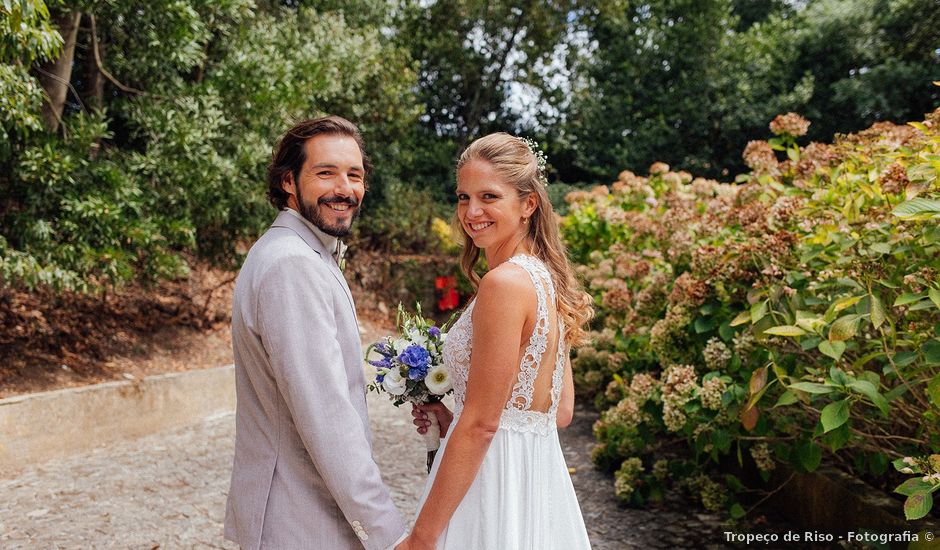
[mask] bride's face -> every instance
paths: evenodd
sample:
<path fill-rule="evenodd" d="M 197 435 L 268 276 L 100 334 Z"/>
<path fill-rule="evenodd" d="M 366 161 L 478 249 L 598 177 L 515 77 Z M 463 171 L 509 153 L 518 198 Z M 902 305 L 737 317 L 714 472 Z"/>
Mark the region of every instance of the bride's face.
<path fill-rule="evenodd" d="M 528 218 L 534 210 L 534 198 L 530 195 L 524 199 L 520 198 L 514 186 L 508 183 L 504 179 L 489 162 L 477 158 L 468 162 L 458 171 L 456 193 L 458 200 L 457 215 L 463 229 L 471 238 L 477 247 L 485 250 L 492 247 L 515 246 L 526 229 L 523 218 Z"/>

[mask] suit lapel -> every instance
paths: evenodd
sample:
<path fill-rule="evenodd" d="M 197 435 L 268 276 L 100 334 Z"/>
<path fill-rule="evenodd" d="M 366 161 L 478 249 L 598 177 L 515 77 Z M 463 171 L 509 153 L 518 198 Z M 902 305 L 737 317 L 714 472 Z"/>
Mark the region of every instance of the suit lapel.
<path fill-rule="evenodd" d="M 332 256 L 320 240 L 303 222 L 286 211 L 281 211 L 273 223 L 271 227 L 285 227 L 291 229 L 300 236 L 309 247 L 319 255 L 331 273 L 340 285 L 346 295 L 349 304 L 355 318 L 357 319 L 352 295 L 346 281 L 338 267 L 334 261 L 332 261 Z"/>

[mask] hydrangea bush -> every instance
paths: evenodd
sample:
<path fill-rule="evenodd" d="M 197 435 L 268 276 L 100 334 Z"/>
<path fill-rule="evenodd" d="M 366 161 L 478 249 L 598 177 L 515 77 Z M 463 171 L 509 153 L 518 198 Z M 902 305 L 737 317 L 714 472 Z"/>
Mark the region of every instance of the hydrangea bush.
<path fill-rule="evenodd" d="M 645 177 L 625 170 L 612 185 L 568 194 L 569 212 L 561 224 L 572 255 L 600 311 L 590 345 L 578 349 L 573 363 L 577 389 L 603 412 L 595 427 L 594 462 L 615 473 L 615 492 L 626 502 L 637 504 L 660 497 L 669 485 L 693 490 L 709 510 L 727 510 L 734 518 L 746 513 L 734 496 L 746 488 L 737 475 L 713 475 L 733 463 L 766 479 L 780 462 L 807 473 L 829 462 L 891 489 L 903 479 L 888 471 L 893 460 L 899 472 L 922 475 L 897 490 L 910 497 L 904 511 L 910 519 L 926 515 L 940 480 L 929 467 L 940 462 L 940 108 L 923 121 L 902 125 L 881 122 L 857 134 L 836 136 L 833 144 L 797 143 L 811 122 L 791 112 L 770 123 L 773 139 L 749 142 L 742 155 L 752 171 L 727 184 L 695 177 L 657 162 Z"/>

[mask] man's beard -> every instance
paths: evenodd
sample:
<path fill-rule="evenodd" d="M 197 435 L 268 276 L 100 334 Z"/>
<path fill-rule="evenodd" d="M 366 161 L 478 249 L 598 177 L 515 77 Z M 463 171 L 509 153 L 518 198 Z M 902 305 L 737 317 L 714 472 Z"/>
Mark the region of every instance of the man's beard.
<path fill-rule="evenodd" d="M 352 197 L 338 197 L 320 198 L 315 205 L 307 204 L 300 195 L 298 187 L 298 196 L 297 196 L 300 213 L 303 217 L 326 234 L 339 238 L 345 237 L 350 233 L 353 221 L 359 216 L 359 201 Z M 322 204 L 334 204 L 332 203 L 345 204 L 355 208 L 349 221 L 348 226 L 329 224 L 320 214 L 319 206 Z"/>

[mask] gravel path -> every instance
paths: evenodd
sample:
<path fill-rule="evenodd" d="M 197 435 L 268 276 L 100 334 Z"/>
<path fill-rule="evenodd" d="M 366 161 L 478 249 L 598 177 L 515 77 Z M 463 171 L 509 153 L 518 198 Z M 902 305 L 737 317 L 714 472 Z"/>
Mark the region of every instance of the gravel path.
<path fill-rule="evenodd" d="M 0 481 L 0 549 L 139 549 L 238 548 L 221 537 L 234 443 L 234 414 L 225 414 L 186 428 L 161 433 L 28 467 Z M 657 510 L 620 509 L 613 495 L 611 478 L 593 469 L 589 452 L 594 443 L 590 428 L 597 414 L 578 408 L 573 425 L 561 432 L 561 440 L 594 549 L 601 550 L 632 548 L 723 548 L 720 517 L 690 511 L 684 502 L 676 500 Z M 385 396 L 370 394 L 368 400 L 376 459 L 395 502 L 406 518 L 411 520 L 426 478 L 424 444 L 413 430 L 408 408 L 396 409 Z M 384 331 L 368 325 L 363 329 L 363 342 L 375 341 Z"/>
<path fill-rule="evenodd" d="M 0 480 L 0 549 L 169 548 L 237 548 L 221 537 L 225 498 L 228 488 L 234 433 L 234 414 L 225 414 L 186 428 L 150 436 L 24 469 L 14 477 Z M 699 547 L 702 541 L 721 541 L 718 517 L 683 512 L 680 505 L 674 510 L 641 511 L 618 508 L 612 494 L 610 479 L 594 470 L 589 463 L 591 413 L 579 410 L 575 424 L 564 432 L 563 443 L 588 528 L 595 549 Z M 369 403 L 378 461 L 395 501 L 407 518 L 414 517 L 416 501 L 426 479 L 423 444 L 412 431 L 408 411 L 396 409 L 383 397 L 370 394 Z"/>

